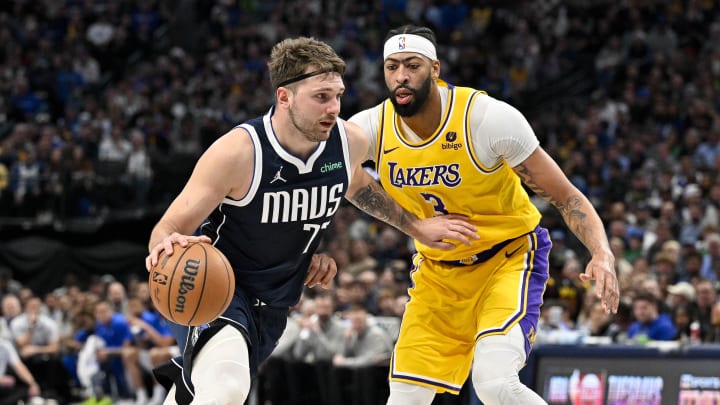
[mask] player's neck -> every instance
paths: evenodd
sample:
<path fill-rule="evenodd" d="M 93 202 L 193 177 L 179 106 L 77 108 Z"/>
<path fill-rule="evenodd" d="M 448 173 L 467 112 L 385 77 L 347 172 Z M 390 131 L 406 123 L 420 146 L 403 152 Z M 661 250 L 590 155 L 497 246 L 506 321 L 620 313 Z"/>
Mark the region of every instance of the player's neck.
<path fill-rule="evenodd" d="M 430 93 L 426 102 L 417 113 L 410 117 L 401 117 L 401 119 L 419 138 L 426 139 L 434 134 L 440 124 L 442 116 L 442 103 L 440 94 L 437 86 L 432 86 Z"/>

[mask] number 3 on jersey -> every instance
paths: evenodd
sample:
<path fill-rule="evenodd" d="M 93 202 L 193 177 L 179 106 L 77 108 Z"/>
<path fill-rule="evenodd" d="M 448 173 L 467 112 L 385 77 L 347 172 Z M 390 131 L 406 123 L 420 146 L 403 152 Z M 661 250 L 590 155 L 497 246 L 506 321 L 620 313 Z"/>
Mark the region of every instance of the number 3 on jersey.
<path fill-rule="evenodd" d="M 426 202 L 433 205 L 434 212 L 438 215 L 446 215 L 450 213 L 446 209 L 446 207 L 441 198 L 437 196 L 430 193 L 419 193 L 424 198 Z"/>

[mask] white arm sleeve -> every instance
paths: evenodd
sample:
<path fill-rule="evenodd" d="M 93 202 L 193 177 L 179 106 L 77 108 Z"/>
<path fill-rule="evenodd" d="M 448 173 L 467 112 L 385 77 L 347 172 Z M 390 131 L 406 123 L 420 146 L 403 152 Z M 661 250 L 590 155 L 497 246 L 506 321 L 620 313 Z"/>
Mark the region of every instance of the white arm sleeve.
<path fill-rule="evenodd" d="M 364 110 L 352 116 L 348 121 L 352 122 L 360 127 L 369 140 L 369 147 L 367 153 L 363 161 L 372 160 L 374 161 L 377 142 L 379 123 L 379 111 L 382 105 L 378 105 L 372 108 Z"/>
<path fill-rule="evenodd" d="M 470 125 L 473 144 L 476 155 L 482 164 L 488 167 L 493 167 L 504 158 L 512 168 L 519 165 L 533 153 L 539 145 L 538 140 L 526 118 L 514 107 L 504 102 L 485 95 L 479 95 L 471 111 Z"/>

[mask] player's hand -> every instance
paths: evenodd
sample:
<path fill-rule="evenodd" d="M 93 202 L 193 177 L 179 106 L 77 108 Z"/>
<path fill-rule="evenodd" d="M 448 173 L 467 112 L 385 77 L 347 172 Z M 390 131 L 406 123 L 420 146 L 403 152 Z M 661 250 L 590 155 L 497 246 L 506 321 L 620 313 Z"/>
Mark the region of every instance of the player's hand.
<path fill-rule="evenodd" d="M 209 237 L 204 235 L 199 236 L 183 235 L 175 232 L 165 238 L 151 250 L 145 261 L 147 271 L 149 272 L 157 263 L 161 252 L 165 251 L 165 254 L 169 256 L 173 254 L 173 245 L 177 244 L 183 247 L 187 247 L 191 243 L 200 242 L 209 243 L 213 242 Z"/>
<path fill-rule="evenodd" d="M 471 240 L 478 240 L 477 228 L 471 224 L 466 216 L 455 214 L 449 214 L 420 220 L 416 221 L 415 230 L 412 236 L 419 242 L 425 245 L 436 249 L 445 250 L 450 250 L 454 249 L 458 246 L 458 242 L 467 245 L 471 245 Z"/>
<path fill-rule="evenodd" d="M 337 265 L 334 259 L 326 254 L 321 253 L 319 254 L 314 254 L 312 258 L 304 284 L 311 288 L 320 285 L 322 288 L 327 289 L 331 288 L 333 279 L 337 273 Z"/>
<path fill-rule="evenodd" d="M 601 255 L 594 255 L 586 267 L 585 272 L 579 275 L 580 279 L 585 282 L 595 280 L 596 284 L 595 289 L 597 297 L 601 300 L 601 303 L 606 313 L 616 313 L 619 303 L 619 287 L 617 277 L 614 268 L 615 257 L 610 253 L 606 253 Z"/>

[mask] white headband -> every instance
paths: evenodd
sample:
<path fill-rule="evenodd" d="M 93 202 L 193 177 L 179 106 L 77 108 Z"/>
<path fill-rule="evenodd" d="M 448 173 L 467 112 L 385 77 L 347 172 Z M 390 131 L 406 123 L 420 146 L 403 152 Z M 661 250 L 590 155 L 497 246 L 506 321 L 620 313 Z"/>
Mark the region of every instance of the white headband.
<path fill-rule="evenodd" d="M 390 55 L 401 52 L 412 52 L 419 53 L 427 57 L 433 61 L 437 59 L 436 50 L 431 41 L 421 36 L 413 34 L 400 34 L 392 37 L 387 40 L 384 45 L 384 59 L 387 59 Z"/>

